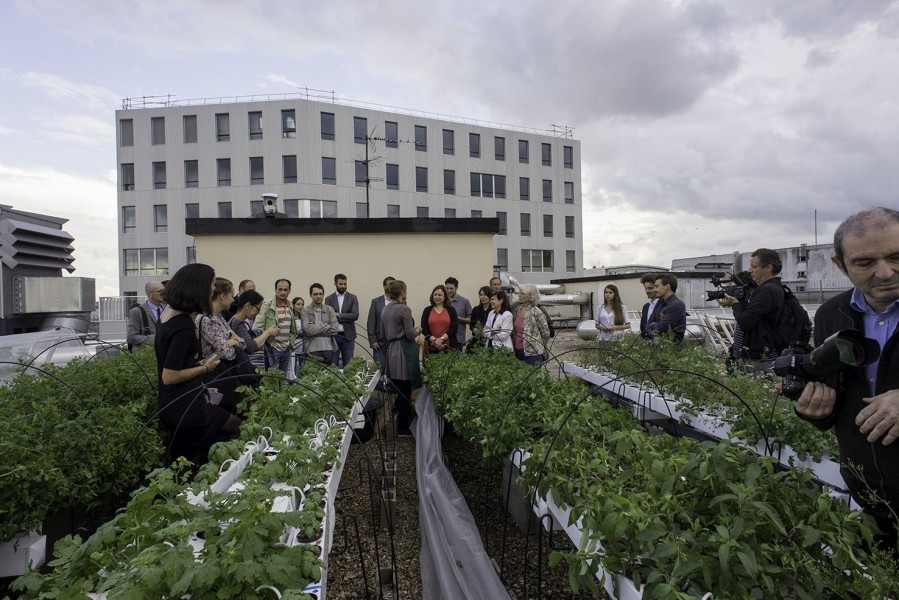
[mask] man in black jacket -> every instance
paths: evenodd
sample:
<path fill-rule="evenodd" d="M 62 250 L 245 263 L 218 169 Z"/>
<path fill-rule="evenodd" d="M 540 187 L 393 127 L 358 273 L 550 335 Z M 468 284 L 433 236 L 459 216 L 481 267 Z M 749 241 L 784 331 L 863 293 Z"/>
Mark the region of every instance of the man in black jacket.
<path fill-rule="evenodd" d="M 751 254 L 749 269 L 750 275 L 756 286 L 750 294 L 740 300 L 728 294 L 718 302 L 723 307 L 732 307 L 735 320 L 744 335 L 739 359 L 746 372 L 770 371 L 773 366 L 773 359 L 779 355 L 783 349 L 777 335 L 777 324 L 785 302 L 785 294 L 779 275 L 782 268 L 781 259 L 775 250 L 760 248 Z"/>
<path fill-rule="evenodd" d="M 831 376 L 824 382 L 809 382 L 794 406 L 798 414 L 821 429 L 834 427 L 841 454 L 841 471 L 854 499 L 876 519 L 884 534 L 877 539 L 879 546 L 897 551 L 897 514 L 899 510 L 899 362 L 899 218 L 899 211 L 883 208 L 874 208 L 852 215 L 838 227 L 834 239 L 834 262 L 853 283 L 854 288 L 827 301 L 816 311 L 814 337 L 817 346 L 833 333 L 847 329 L 854 329 L 877 341 L 881 349 L 879 360 L 867 367 L 847 368 Z"/>

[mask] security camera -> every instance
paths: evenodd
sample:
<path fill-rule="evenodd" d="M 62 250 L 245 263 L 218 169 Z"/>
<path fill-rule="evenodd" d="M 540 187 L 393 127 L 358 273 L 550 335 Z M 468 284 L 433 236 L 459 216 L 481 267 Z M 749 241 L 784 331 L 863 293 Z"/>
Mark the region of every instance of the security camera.
<path fill-rule="evenodd" d="M 264 212 L 269 215 L 274 215 L 277 211 L 277 202 L 278 194 L 274 193 L 264 193 L 261 195 L 263 203 Z"/>

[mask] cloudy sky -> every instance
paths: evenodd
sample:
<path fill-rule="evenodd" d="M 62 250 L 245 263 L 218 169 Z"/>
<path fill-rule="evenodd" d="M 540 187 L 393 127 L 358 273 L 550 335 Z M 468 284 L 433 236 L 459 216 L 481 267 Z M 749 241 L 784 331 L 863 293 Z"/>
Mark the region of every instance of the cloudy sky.
<path fill-rule="evenodd" d="M 125 97 L 173 94 L 176 99 L 291 92 L 302 86 L 335 91 L 341 97 L 433 112 L 541 128 L 568 124 L 582 144 L 585 267 L 639 262 L 667 266 L 673 258 L 815 242 L 815 209 L 819 242 L 828 242 L 837 223 L 854 210 L 871 205 L 899 206 L 899 3 L 882 0 L 769 0 L 435 1 L 165 0 L 3 0 L 0 9 L 0 203 L 70 218 L 66 228 L 76 239 L 76 275 L 97 278 L 99 295 L 117 294 L 114 112 Z"/>

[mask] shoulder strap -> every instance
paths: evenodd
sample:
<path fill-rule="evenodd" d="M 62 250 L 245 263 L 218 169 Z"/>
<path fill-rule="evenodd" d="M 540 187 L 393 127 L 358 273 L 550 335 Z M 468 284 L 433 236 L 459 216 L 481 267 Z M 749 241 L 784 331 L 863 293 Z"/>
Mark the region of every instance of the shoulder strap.
<path fill-rule="evenodd" d="M 146 310 L 142 304 L 137 307 L 140 309 L 143 335 L 150 335 L 151 332 L 149 322 L 149 318 Z"/>

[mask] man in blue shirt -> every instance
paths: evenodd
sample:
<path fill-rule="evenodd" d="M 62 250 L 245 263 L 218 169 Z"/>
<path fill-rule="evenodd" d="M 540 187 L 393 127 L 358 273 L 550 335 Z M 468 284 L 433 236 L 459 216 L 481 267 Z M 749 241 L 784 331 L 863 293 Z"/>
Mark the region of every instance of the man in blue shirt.
<path fill-rule="evenodd" d="M 827 301 L 816 311 L 814 336 L 816 346 L 838 330 L 854 329 L 879 343 L 881 350 L 879 360 L 867 367 L 848 368 L 832 375 L 824 382 L 809 382 L 794 406 L 798 414 L 821 429 L 834 428 L 841 454 L 841 471 L 853 497 L 876 520 L 883 533 L 877 540 L 880 547 L 897 552 L 897 514 L 899 507 L 899 367 L 899 211 L 885 208 L 874 208 L 852 215 L 838 227 L 834 239 L 834 263 L 852 281 L 854 288 Z"/>

